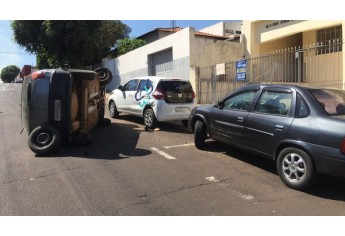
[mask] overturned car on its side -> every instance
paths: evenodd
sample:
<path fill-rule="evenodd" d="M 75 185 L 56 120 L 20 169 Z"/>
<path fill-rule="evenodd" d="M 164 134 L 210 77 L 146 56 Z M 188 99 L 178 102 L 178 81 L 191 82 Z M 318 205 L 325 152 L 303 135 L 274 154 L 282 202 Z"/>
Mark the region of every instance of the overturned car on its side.
<path fill-rule="evenodd" d="M 23 82 L 21 96 L 21 115 L 23 126 L 29 136 L 28 141 L 28 145 L 31 150 L 38 154 L 43 154 L 59 150 L 60 146 L 65 146 L 74 143 L 90 143 L 91 139 L 88 134 L 92 129 L 98 125 L 105 126 L 110 124 L 110 120 L 104 118 L 105 100 L 105 85 L 111 82 L 112 78 L 112 74 L 107 68 L 100 68 L 93 70 L 88 70 L 70 69 L 67 65 L 66 68 L 37 70 L 25 78 Z"/>

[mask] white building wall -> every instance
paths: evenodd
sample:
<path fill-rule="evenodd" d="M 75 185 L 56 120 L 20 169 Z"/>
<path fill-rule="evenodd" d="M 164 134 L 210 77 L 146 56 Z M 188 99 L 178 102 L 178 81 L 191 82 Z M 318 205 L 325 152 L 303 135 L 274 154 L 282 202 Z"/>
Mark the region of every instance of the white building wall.
<path fill-rule="evenodd" d="M 195 32 L 194 28 L 189 27 L 139 48 L 117 58 L 104 63 L 102 64 L 113 72 L 113 79 L 111 83 L 106 86 L 107 91 L 115 89 L 120 84 L 124 84 L 132 78 L 142 76 L 147 76 L 149 73 L 149 55 L 171 48 L 173 53 L 173 70 L 167 71 L 159 75 L 162 76 L 176 77 L 190 80 L 194 89 L 195 85 L 195 76 L 192 71 L 195 71 L 195 67 L 206 67 L 215 65 L 221 63 L 237 60 L 243 56 L 243 48 L 241 43 L 195 36 Z"/>
<path fill-rule="evenodd" d="M 173 54 L 173 58 L 174 70 L 166 74 L 166 76 L 178 76 L 189 77 L 189 60 L 190 48 L 189 44 L 190 36 L 190 32 L 194 32 L 194 28 L 185 28 L 185 29 L 170 35 L 132 51 L 125 54 L 115 59 L 112 59 L 110 63 L 108 62 L 104 63 L 104 66 L 114 71 L 113 77 L 113 81 L 107 86 L 107 90 L 111 90 L 115 88 L 120 84 L 124 84 L 125 83 L 132 78 L 140 76 L 144 76 L 148 75 L 149 71 L 148 66 L 149 64 L 148 59 L 148 55 L 156 53 L 167 49 L 172 47 Z M 184 68 L 181 68 L 180 65 L 183 65 Z"/>

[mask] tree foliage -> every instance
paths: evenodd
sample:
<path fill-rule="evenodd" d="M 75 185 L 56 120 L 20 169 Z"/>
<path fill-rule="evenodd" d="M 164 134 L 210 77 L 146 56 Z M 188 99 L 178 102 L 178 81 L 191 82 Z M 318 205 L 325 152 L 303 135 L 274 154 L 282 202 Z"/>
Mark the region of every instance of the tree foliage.
<path fill-rule="evenodd" d="M 20 68 L 14 65 L 10 65 L 6 67 L 4 67 L 1 71 L 1 80 L 5 83 L 9 83 L 13 81 L 18 75 L 20 71 Z"/>
<path fill-rule="evenodd" d="M 117 56 L 123 55 L 124 54 L 135 49 L 145 45 L 146 43 L 146 41 L 141 39 L 134 39 L 127 38 L 123 39 L 120 39 L 117 44 Z"/>
<path fill-rule="evenodd" d="M 37 54 L 37 64 L 39 68 L 58 67 L 66 63 L 75 68 L 88 66 L 89 65 L 100 63 L 103 57 L 105 57 L 110 50 L 115 44 L 117 40 L 128 37 L 131 29 L 120 21 L 69 21 L 55 20 L 35 21 L 17 20 L 12 22 L 11 26 L 14 33 L 14 40 L 28 52 Z"/>

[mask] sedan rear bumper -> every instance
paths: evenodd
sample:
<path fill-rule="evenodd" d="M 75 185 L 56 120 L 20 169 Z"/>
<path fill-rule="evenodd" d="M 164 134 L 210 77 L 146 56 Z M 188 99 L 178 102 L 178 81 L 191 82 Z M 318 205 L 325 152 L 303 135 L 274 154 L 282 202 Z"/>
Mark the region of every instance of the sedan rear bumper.
<path fill-rule="evenodd" d="M 326 147 L 317 145 L 311 145 L 310 150 L 312 157 L 313 155 L 314 162 L 317 172 L 322 173 L 329 175 L 345 177 L 345 155 L 341 153 L 339 149 Z"/>

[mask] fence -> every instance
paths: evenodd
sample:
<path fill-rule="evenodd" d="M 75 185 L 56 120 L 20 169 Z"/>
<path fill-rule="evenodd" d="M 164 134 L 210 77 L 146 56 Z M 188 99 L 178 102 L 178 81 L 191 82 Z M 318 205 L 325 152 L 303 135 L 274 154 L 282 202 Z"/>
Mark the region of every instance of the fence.
<path fill-rule="evenodd" d="M 217 65 L 224 68 L 221 71 L 215 66 L 196 68 L 196 87 L 198 104 L 206 104 L 215 103 L 234 90 L 248 83 L 305 83 L 323 87 L 335 87 L 344 89 L 343 74 L 343 58 L 342 47 L 343 43 L 339 40 L 334 40 L 324 44 L 316 44 L 307 46 L 302 48 L 297 47 L 280 50 L 254 57 L 241 59 L 241 61 L 245 61 L 246 66 L 245 71 L 245 80 L 239 80 L 236 65 L 239 60 Z"/>

